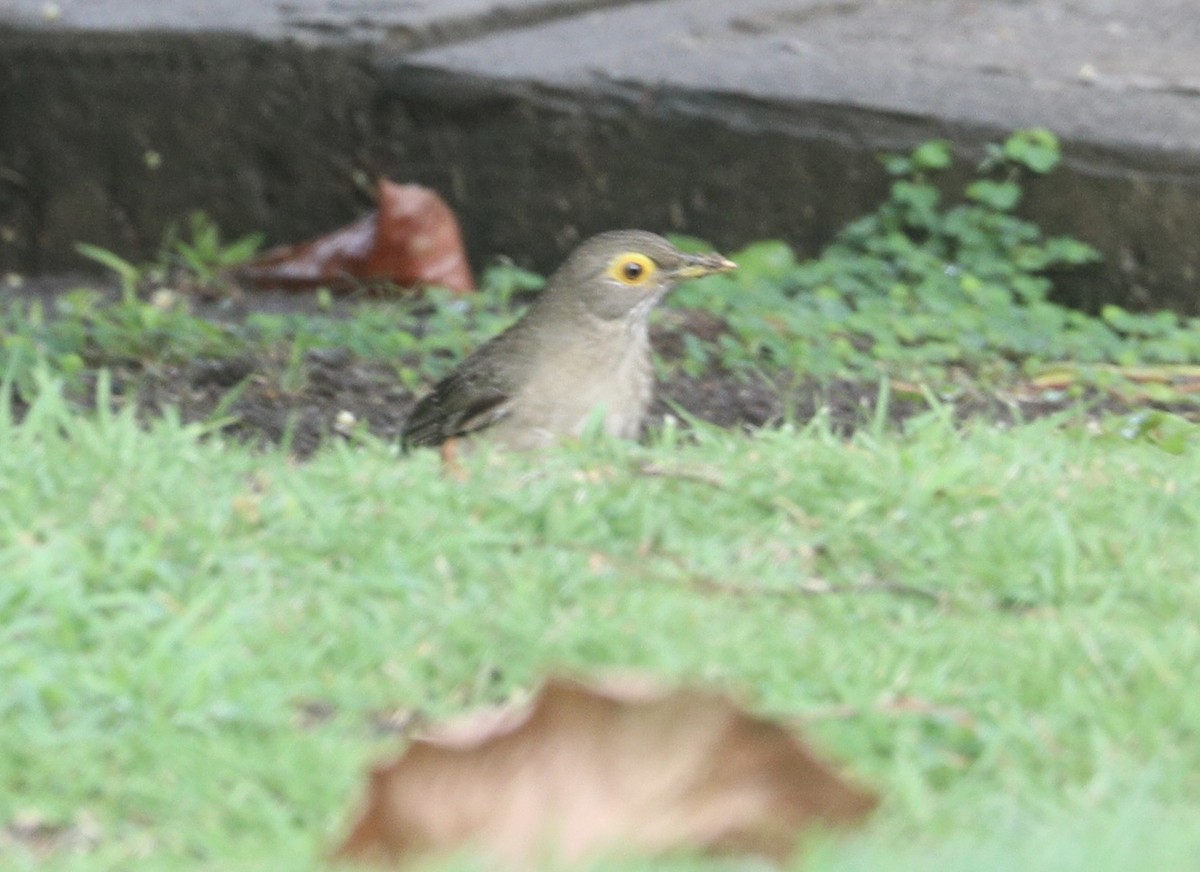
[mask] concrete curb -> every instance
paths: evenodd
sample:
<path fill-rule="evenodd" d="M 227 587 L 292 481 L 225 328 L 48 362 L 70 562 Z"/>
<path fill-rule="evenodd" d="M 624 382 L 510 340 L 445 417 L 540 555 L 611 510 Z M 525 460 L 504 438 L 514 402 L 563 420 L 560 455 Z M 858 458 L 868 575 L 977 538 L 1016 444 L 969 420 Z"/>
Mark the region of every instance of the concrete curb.
<path fill-rule="evenodd" d="M 203 208 L 232 234 L 265 228 L 272 241 L 297 239 L 348 220 L 366 205 L 376 173 L 438 187 L 459 212 L 475 263 L 501 252 L 546 269 L 583 234 L 623 225 L 695 233 L 727 248 L 763 237 L 782 237 L 812 254 L 844 223 L 874 207 L 887 188 L 876 155 L 944 136 L 970 157 L 1018 126 L 1044 125 L 1064 135 L 1066 160 L 1061 172 L 1031 184 L 1023 210 L 1053 233 L 1071 233 L 1101 248 L 1107 262 L 1066 287 L 1074 301 L 1200 310 L 1200 85 L 1200 23 L 1177 25 L 1180 0 L 1153 0 L 1168 42 L 1144 67 L 1120 67 L 1132 19 L 1096 0 L 1071 4 L 1074 17 L 1030 47 L 1043 16 L 1067 6 L 1046 0 L 1017 5 L 979 0 L 988 28 L 1011 27 L 1017 36 L 962 44 L 963 25 L 942 0 L 844 3 L 748 0 L 733 12 L 716 0 L 500 4 L 506 17 L 481 0 L 452 3 L 420 25 L 338 9 L 352 24 L 310 26 L 335 5 L 306 0 L 288 6 L 291 24 L 186 19 L 187 27 L 113 30 L 114 18 L 0 30 L 0 270 L 29 273 L 77 266 L 71 246 L 82 239 L 137 257 L 153 251 L 166 223 Z M 1075 62 L 1094 48 L 1100 67 Z M 160 16 L 186 0 L 157 4 Z"/>

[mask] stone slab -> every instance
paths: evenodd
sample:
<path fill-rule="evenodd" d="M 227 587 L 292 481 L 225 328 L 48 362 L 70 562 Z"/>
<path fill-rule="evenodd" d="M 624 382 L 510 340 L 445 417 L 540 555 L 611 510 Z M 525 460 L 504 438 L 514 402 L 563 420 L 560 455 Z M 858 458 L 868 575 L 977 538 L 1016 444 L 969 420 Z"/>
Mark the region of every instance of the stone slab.
<path fill-rule="evenodd" d="M 606 9 L 411 55 L 409 63 L 486 76 L 568 86 L 613 83 L 640 88 L 665 87 L 787 103 L 819 102 L 946 121 L 1002 127 L 1048 125 L 1067 140 L 1195 155 L 1200 151 L 1200 9 L 1193 0 L 1144 0 L 1136 4 L 1113 2 L 909 0 L 688 0 Z"/>
<path fill-rule="evenodd" d="M 631 0 L 284 0 L 52 0 L 0 0 L 0 22 L 46 33 L 182 33 L 201 34 L 232 33 L 269 39 L 292 39 L 307 43 L 360 41 L 405 48 L 486 33 L 621 4 Z"/>

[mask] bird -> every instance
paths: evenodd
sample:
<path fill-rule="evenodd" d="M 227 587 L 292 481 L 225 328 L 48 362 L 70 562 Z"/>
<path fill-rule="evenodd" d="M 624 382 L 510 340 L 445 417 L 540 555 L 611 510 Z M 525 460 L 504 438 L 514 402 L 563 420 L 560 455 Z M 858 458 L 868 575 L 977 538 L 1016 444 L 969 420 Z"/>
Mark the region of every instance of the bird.
<path fill-rule="evenodd" d="M 511 450 L 539 449 L 565 437 L 579 437 L 593 425 L 615 438 L 636 439 L 653 395 L 653 372 L 648 326 L 650 312 L 666 294 L 684 280 L 736 269 L 736 263 L 717 253 L 693 254 L 683 252 L 660 235 L 640 230 L 618 230 L 598 234 L 581 243 L 552 275 L 536 300 L 517 322 L 476 349 L 416 403 L 402 430 L 401 448 L 438 447 L 449 465 L 459 439 L 482 437 Z"/>

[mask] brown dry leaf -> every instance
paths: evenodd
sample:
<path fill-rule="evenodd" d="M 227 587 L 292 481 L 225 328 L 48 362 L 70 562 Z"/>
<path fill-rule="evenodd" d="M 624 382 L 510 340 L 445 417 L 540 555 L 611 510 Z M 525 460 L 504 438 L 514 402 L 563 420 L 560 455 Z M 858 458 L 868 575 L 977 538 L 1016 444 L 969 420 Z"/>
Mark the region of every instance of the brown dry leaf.
<path fill-rule="evenodd" d="M 793 852 L 803 831 L 814 826 L 844 826 L 860 823 L 877 804 L 876 796 L 847 782 L 811 752 L 791 730 L 747 713 L 723 696 L 693 689 L 663 689 L 640 680 L 591 686 L 571 680 L 548 680 L 530 705 L 491 712 L 451 724 L 413 743 L 398 759 L 373 769 L 362 812 L 333 858 L 398 865 L 434 853 L 470 848 L 512 867 L 529 867 L 538 861 L 567 862 L 607 851 L 659 854 L 671 851 L 759 854 L 782 862 Z"/>
<path fill-rule="evenodd" d="M 1192 364 L 1173 364 L 1126 366 L 1095 364 L 1084 367 L 1068 364 L 1059 364 L 1049 368 L 1030 379 L 1027 384 L 1030 391 L 1064 390 L 1085 382 L 1089 373 L 1100 373 L 1117 377 L 1135 386 L 1164 386 L 1176 393 L 1183 394 L 1200 393 L 1200 366 Z M 1130 399 L 1142 399 L 1138 390 L 1116 384 L 1108 387 L 1109 393 L 1130 395 Z"/>
<path fill-rule="evenodd" d="M 455 214 L 435 191 L 418 185 L 400 185 L 381 178 L 377 187 L 377 209 L 343 228 L 304 243 L 273 248 L 240 269 L 239 277 L 259 287 L 299 289 L 326 287 L 337 290 L 351 289 L 366 283 L 386 281 L 407 288 L 435 285 L 466 293 L 475 287 Z"/>

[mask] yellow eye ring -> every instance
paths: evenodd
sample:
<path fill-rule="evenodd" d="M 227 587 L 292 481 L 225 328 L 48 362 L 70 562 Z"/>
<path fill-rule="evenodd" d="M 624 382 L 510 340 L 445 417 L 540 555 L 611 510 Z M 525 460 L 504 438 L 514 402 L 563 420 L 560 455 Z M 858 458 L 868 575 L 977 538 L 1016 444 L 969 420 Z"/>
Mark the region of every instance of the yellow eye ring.
<path fill-rule="evenodd" d="M 627 286 L 635 286 L 644 284 L 650 280 L 656 272 L 657 268 L 653 260 L 644 254 L 633 252 L 625 252 L 613 260 L 608 272 L 610 277 Z"/>

